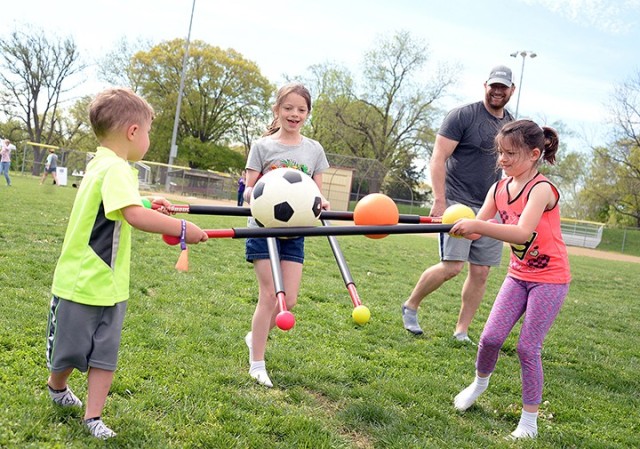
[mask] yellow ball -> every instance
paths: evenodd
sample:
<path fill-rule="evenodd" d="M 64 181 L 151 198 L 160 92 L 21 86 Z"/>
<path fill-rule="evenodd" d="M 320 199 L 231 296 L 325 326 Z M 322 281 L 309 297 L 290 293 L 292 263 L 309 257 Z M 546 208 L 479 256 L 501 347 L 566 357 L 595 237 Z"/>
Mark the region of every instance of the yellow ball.
<path fill-rule="evenodd" d="M 468 219 L 475 219 L 475 214 L 473 210 L 469 207 L 465 205 L 461 204 L 455 204 L 448 207 L 445 211 L 442 216 L 442 224 L 454 224 L 457 220 L 465 218 Z"/>
<path fill-rule="evenodd" d="M 370 316 L 370 312 L 367 307 L 363 305 L 359 305 L 353 309 L 352 316 L 353 320 L 358 324 L 361 325 L 368 323 Z"/>

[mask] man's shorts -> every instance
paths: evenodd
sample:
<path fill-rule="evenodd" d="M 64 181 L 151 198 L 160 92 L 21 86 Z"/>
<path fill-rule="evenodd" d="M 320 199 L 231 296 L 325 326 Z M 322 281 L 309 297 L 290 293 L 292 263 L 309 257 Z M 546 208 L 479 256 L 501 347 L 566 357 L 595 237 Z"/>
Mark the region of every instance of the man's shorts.
<path fill-rule="evenodd" d="M 472 264 L 484 266 L 499 266 L 501 261 L 504 244 L 502 241 L 483 236 L 476 240 L 471 240 L 464 238 L 453 237 L 446 233 L 441 233 L 439 236 L 439 246 L 440 260 L 445 261 L 467 261 Z M 479 208 L 473 207 L 475 215 L 479 212 Z M 448 205 L 456 204 L 456 202 L 450 202 Z"/>
<path fill-rule="evenodd" d="M 122 327 L 127 306 L 127 301 L 123 301 L 111 306 L 93 306 L 77 303 L 60 298 L 54 295 L 51 301 L 47 333 L 47 364 L 50 371 L 55 372 L 73 368 L 86 373 L 89 367 L 93 367 L 110 371 L 116 370 Z"/>
<path fill-rule="evenodd" d="M 304 237 L 298 237 L 286 239 L 275 238 L 279 254 L 280 260 L 296 262 L 302 264 L 304 261 Z M 266 238 L 248 238 L 246 240 L 245 251 L 246 259 L 249 263 L 260 259 L 269 259 L 269 253 Z"/>

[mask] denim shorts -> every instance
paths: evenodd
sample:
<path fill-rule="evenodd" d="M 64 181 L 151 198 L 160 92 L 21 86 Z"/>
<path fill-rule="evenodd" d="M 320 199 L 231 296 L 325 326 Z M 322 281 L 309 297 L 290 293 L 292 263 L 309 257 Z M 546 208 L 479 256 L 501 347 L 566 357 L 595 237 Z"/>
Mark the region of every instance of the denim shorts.
<path fill-rule="evenodd" d="M 279 254 L 280 260 L 292 261 L 302 264 L 304 261 L 304 237 L 297 237 L 285 239 L 276 238 L 277 247 Z M 267 239 L 263 238 L 247 238 L 245 246 L 246 249 L 245 253 L 247 262 L 262 259 L 269 259 L 269 253 L 267 243 Z"/>

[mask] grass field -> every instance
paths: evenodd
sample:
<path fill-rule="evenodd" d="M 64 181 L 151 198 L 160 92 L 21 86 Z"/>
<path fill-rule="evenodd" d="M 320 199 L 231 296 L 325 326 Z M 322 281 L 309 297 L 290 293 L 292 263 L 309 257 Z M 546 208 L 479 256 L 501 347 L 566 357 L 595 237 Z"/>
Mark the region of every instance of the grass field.
<path fill-rule="evenodd" d="M 93 441 L 80 426 L 81 412 L 54 408 L 46 393 L 45 336 L 50 284 L 76 189 L 39 185 L 36 178 L 13 176 L 13 187 L 0 186 L 0 445 L 6 448 L 422 448 L 628 448 L 640 446 L 640 337 L 637 264 L 571 256 L 573 283 L 566 302 L 544 345 L 543 358 L 546 380 L 537 441 L 509 442 L 504 439 L 516 426 L 520 415 L 520 375 L 514 334 L 506 342 L 488 391 L 464 415 L 453 410 L 452 399 L 474 376 L 475 348 L 454 343 L 451 336 L 457 316 L 462 276 L 449 282 L 422 304 L 421 323 L 428 334 L 415 339 L 402 328 L 400 305 L 425 267 L 437 261 L 436 239 L 410 235 L 373 240 L 358 236 L 338 238 L 362 298 L 373 314 L 370 323 L 358 328 L 350 318 L 352 305 L 325 237 L 307 238 L 305 272 L 296 314 L 297 326 L 289 332 L 273 330 L 267 350 L 267 364 L 276 387 L 269 389 L 256 385 L 248 375 L 248 356 L 243 337 L 249 329 L 257 293 L 253 270 L 244 260 L 244 241 L 218 239 L 190 248 L 190 272 L 174 271 L 179 249 L 166 246 L 158 236 L 134 232 L 131 293 L 123 334 L 119 366 L 103 417 L 120 435 L 107 442 Z M 477 340 L 506 270 L 504 266 L 492 271 L 487 296 L 471 328 L 471 337 Z M 192 216 L 205 229 L 244 226 L 243 218 Z M 75 372 L 69 384 L 83 400 L 86 394 L 86 376 Z"/>

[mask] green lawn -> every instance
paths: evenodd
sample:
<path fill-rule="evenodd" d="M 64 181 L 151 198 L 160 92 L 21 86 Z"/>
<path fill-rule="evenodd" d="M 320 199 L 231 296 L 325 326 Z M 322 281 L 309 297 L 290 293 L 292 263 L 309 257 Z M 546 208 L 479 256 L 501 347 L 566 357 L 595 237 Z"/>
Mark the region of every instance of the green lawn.
<path fill-rule="evenodd" d="M 243 338 L 249 327 L 258 291 L 251 266 L 244 261 L 244 240 L 216 239 L 190 249 L 190 272 L 183 273 L 173 270 L 180 249 L 166 246 L 158 236 L 134 232 L 131 295 L 123 336 L 119 366 L 103 417 L 120 435 L 107 443 L 91 440 L 80 425 L 81 412 L 58 409 L 51 404 L 46 391 L 45 334 L 51 280 L 76 189 L 38 185 L 38 179 L 13 174 L 13 187 L 0 186 L 0 448 L 85 448 L 89 447 L 177 448 L 625 448 L 640 446 L 640 366 L 640 305 L 637 299 L 639 264 L 571 257 L 574 278 L 569 296 L 546 342 L 543 354 L 546 382 L 537 441 L 512 443 L 503 439 L 516 427 L 520 413 L 520 376 L 515 335 L 507 340 L 488 391 L 464 415 L 453 410 L 452 398 L 473 379 L 475 348 L 454 343 L 451 336 L 457 316 L 462 276 L 449 282 L 422 304 L 421 323 L 428 333 L 417 339 L 402 329 L 400 306 L 424 268 L 437 261 L 436 239 L 395 235 L 377 241 L 357 236 L 338 238 L 363 300 L 373 313 L 370 323 L 359 328 L 351 320 L 352 305 L 325 237 L 308 238 L 305 269 L 294 330 L 272 332 L 266 358 L 274 389 L 257 386 L 248 375 L 248 356 Z M 477 340 L 505 272 L 504 265 L 491 273 L 487 296 L 471 328 L 471 337 Z M 204 228 L 242 227 L 244 218 L 192 216 Z M 76 372 L 69 383 L 84 401 L 86 393 L 86 376 Z"/>

